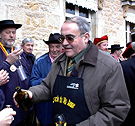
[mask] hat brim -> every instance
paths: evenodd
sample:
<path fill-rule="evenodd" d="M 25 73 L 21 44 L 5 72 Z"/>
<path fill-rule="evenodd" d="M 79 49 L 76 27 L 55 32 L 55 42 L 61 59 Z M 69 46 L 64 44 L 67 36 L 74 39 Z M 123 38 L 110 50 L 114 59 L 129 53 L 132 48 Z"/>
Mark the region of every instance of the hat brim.
<path fill-rule="evenodd" d="M 7 24 L 3 25 L 0 25 L 0 31 L 1 29 L 10 28 L 16 28 L 17 29 L 21 27 L 23 25 L 21 24 Z"/>
<path fill-rule="evenodd" d="M 45 41 L 43 38 L 43 40 L 47 45 L 50 44 L 59 44 L 61 43 L 57 40 L 51 41 Z"/>
<path fill-rule="evenodd" d="M 114 48 L 107 48 L 110 50 L 119 50 L 125 48 L 123 47 L 118 47 Z"/>

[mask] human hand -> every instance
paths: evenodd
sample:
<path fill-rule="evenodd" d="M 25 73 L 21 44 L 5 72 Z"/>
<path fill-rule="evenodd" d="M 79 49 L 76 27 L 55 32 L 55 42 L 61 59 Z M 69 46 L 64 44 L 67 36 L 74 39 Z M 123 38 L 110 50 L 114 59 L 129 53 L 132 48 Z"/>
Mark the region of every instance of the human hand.
<path fill-rule="evenodd" d="M 28 94 L 30 99 L 32 99 L 32 92 L 28 90 L 21 89 L 21 91 L 27 92 L 27 94 Z M 16 106 L 17 107 L 19 108 L 19 105 L 15 99 L 15 98 L 17 94 L 17 93 L 16 91 L 13 95 L 13 99 Z M 25 92 L 24 95 L 26 94 Z"/>
<path fill-rule="evenodd" d="M 7 71 L 2 69 L 1 71 L 0 69 L 0 86 L 7 83 L 8 81 L 9 83 L 9 73 L 7 73 Z"/>
<path fill-rule="evenodd" d="M 0 112 L 0 126 L 10 126 L 10 125 L 14 119 L 14 117 L 12 116 L 16 115 L 16 112 L 11 108 L 6 108 L 1 111 Z"/>
<path fill-rule="evenodd" d="M 23 51 L 22 49 L 18 49 L 20 50 L 15 50 L 11 53 L 9 53 L 6 59 L 7 62 L 12 65 L 12 64 L 18 60 L 19 58 L 19 57 Z"/>

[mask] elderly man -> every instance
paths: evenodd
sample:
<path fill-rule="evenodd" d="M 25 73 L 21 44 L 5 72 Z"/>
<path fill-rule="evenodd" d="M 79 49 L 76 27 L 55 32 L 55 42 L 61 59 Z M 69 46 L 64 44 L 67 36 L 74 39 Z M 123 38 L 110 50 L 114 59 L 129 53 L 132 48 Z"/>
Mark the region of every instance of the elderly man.
<path fill-rule="evenodd" d="M 80 17 L 74 17 L 67 19 L 64 23 L 61 28 L 61 36 L 58 40 L 62 43 L 65 52 L 56 59 L 53 64 L 51 70 L 46 78 L 42 82 L 40 85 L 35 86 L 31 87 L 28 91 L 29 95 L 33 102 L 38 102 L 43 100 L 47 100 L 51 98 L 53 99 L 53 116 L 56 117 L 56 121 L 60 120 L 59 116 L 60 117 L 64 117 L 68 125 L 73 126 L 119 126 L 123 122 L 126 117 L 130 107 L 130 103 L 122 71 L 121 65 L 109 56 L 98 50 L 98 49 L 94 44 L 89 41 L 90 35 L 89 36 L 90 27 L 89 23 L 84 19 Z"/>
<path fill-rule="evenodd" d="M 16 86 L 20 86 L 21 88 L 28 89 L 29 86 L 27 82 L 27 79 L 23 81 L 22 82 L 18 75 L 18 67 L 19 67 L 21 62 L 18 61 L 20 54 L 21 56 L 22 51 L 21 49 L 19 50 L 15 50 L 14 52 L 14 48 L 13 45 L 15 41 L 16 37 L 16 30 L 22 26 L 21 24 L 15 24 L 13 20 L 4 20 L 0 21 L 0 70 L 2 69 L 6 70 L 9 74 L 9 81 L 5 84 L 1 86 L 0 87 L 4 94 L 5 100 L 3 108 L 5 108 L 6 105 L 11 105 L 12 107 L 16 112 L 16 114 L 15 119 L 11 125 L 12 126 L 23 126 L 29 122 L 28 120 L 32 121 L 28 118 L 30 112 L 26 112 L 20 109 L 16 108 L 15 104 L 14 104 L 12 96 L 15 91 Z"/>
<path fill-rule="evenodd" d="M 53 63 L 56 58 L 57 57 L 61 54 L 63 50 L 62 45 L 58 40 L 58 39 L 60 36 L 60 34 L 58 33 L 51 33 L 49 37 L 48 41 L 42 40 L 48 45 L 49 49 L 49 52 L 39 57 L 35 62 L 32 70 L 31 79 L 30 81 L 32 86 L 39 85 L 42 81 L 48 74 L 51 68 L 52 63 Z M 49 102 L 42 102 L 35 105 L 35 109 L 36 111 L 37 117 L 41 126 L 50 126 L 52 123 L 53 118 L 52 117 L 52 105 L 51 101 L 47 101 Z"/>
<path fill-rule="evenodd" d="M 115 45 L 111 45 L 110 51 L 111 49 L 111 55 L 116 61 L 121 62 L 122 58 L 122 54 L 121 56 L 122 53 L 122 49 L 125 47 L 122 47 L 118 44 L 113 44 Z"/>
<path fill-rule="evenodd" d="M 26 38 L 22 41 L 21 46 L 23 50 L 23 53 L 21 55 L 21 62 L 23 67 L 24 67 L 26 75 L 27 75 L 28 81 L 30 78 L 31 74 L 33 65 L 35 60 L 35 56 L 32 54 L 34 45 L 34 41 L 30 38 Z"/>

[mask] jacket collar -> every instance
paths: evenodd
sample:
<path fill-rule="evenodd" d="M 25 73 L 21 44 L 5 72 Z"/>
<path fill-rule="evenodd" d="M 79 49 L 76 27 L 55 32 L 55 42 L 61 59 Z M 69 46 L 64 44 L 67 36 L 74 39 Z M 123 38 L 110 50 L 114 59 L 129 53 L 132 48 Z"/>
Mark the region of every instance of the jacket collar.
<path fill-rule="evenodd" d="M 97 47 L 91 42 L 90 41 L 89 45 L 88 49 L 89 48 L 85 55 L 82 57 L 81 61 L 82 65 L 84 63 L 89 64 L 95 66 L 97 62 L 98 52 L 99 52 Z M 65 60 L 66 60 L 66 56 L 64 52 L 63 54 L 58 57 L 55 61 L 57 63 L 59 63 Z"/>

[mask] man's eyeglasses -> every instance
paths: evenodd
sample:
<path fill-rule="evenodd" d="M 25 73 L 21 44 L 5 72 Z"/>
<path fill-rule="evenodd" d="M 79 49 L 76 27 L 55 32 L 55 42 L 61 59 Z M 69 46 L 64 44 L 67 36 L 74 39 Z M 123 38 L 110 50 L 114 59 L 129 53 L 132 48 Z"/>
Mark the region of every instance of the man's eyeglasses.
<path fill-rule="evenodd" d="M 78 36 L 75 36 L 71 34 L 67 35 L 63 36 L 65 35 L 61 35 L 58 39 L 59 42 L 62 43 L 64 42 L 64 38 L 65 39 L 70 43 L 72 43 L 76 38 L 81 36 L 82 34 Z"/>

